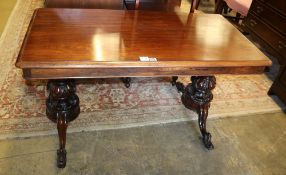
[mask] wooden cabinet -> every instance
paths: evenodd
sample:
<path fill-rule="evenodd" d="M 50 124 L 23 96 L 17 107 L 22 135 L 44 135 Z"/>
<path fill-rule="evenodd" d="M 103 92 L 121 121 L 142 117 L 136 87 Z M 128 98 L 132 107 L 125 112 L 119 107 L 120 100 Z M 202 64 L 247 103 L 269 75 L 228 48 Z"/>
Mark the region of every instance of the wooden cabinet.
<path fill-rule="evenodd" d="M 279 74 L 275 80 L 268 94 L 274 94 L 278 96 L 286 104 L 286 67 L 285 69 L 286 61 L 286 0 L 253 0 L 252 4 L 249 10 L 249 13 L 244 22 L 245 28 L 259 43 L 261 45 L 277 58 L 281 66 Z"/>
<path fill-rule="evenodd" d="M 268 51 L 274 54 L 278 59 L 279 63 L 285 65 L 286 63 L 286 0 L 254 0 L 250 8 L 249 13 L 247 17 L 244 22 L 247 30 L 252 35 L 259 41 L 259 43 L 269 49 Z"/>
<path fill-rule="evenodd" d="M 286 103 L 286 66 L 284 65 L 282 65 L 280 69 L 279 75 L 278 75 L 273 84 L 270 90 L 269 91 L 269 95 L 275 95 L 279 96 L 280 99 L 285 103 Z"/>

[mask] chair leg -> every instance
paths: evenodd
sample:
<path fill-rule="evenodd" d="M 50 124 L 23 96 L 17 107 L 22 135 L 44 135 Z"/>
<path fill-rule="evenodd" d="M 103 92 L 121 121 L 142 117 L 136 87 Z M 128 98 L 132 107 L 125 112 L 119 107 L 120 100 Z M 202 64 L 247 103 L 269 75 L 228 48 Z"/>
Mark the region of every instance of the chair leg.
<path fill-rule="evenodd" d="M 191 5 L 190 13 L 192 13 L 196 10 L 194 9 L 198 9 L 199 3 L 200 5 L 200 0 L 192 0 Z"/>
<path fill-rule="evenodd" d="M 236 13 L 236 15 L 235 22 L 239 23 L 239 21 L 241 18 L 241 14 L 240 13 Z"/>
<path fill-rule="evenodd" d="M 221 13 L 225 10 L 225 6 L 226 8 L 227 6 L 224 0 L 217 0 L 215 6 L 215 13 L 218 14 L 223 14 Z"/>

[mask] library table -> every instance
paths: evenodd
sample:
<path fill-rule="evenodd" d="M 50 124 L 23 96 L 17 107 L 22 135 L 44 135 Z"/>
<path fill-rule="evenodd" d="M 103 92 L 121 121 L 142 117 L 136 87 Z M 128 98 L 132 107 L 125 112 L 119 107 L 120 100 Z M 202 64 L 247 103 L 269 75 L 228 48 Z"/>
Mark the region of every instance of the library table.
<path fill-rule="evenodd" d="M 37 9 L 34 14 L 29 27 L 16 63 L 16 67 L 23 69 L 23 76 L 25 80 L 48 79 L 47 87 L 49 91 L 49 95 L 46 101 L 46 113 L 48 118 L 57 124 L 60 145 L 57 153 L 58 157 L 57 164 L 61 169 L 66 166 L 66 134 L 68 123 L 77 118 L 80 112 L 79 99 L 76 93 L 75 79 L 88 78 L 133 77 L 151 77 L 172 76 L 172 82 L 182 94 L 182 102 L 186 107 L 197 111 L 199 127 L 201 132 L 204 146 L 208 149 L 214 149 L 211 140 L 211 135 L 206 129 L 206 122 L 211 101 L 213 97 L 211 90 L 215 88 L 216 83 L 215 74 L 254 74 L 263 73 L 264 68 L 271 65 L 271 61 L 226 20 L 221 15 L 194 13 L 187 14 L 172 12 L 137 11 L 82 9 L 52 9 Z M 191 76 L 191 83 L 186 86 L 176 80 L 178 76 Z"/>

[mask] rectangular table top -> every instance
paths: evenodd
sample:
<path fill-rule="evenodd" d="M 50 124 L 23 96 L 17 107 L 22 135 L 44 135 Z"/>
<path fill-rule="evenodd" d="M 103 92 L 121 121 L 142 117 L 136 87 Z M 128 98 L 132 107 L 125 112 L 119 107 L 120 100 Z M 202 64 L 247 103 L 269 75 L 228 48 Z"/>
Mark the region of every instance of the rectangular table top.
<path fill-rule="evenodd" d="M 197 68 L 201 70 L 206 69 L 218 69 L 221 71 L 206 71 L 207 74 L 216 73 L 257 73 L 261 72 L 265 66 L 271 65 L 271 61 L 233 26 L 225 19 L 221 15 L 196 13 L 188 14 L 171 12 L 139 11 L 109 10 L 93 9 L 40 9 L 36 10 L 27 33 L 20 53 L 16 62 L 16 66 L 25 70 L 42 69 L 48 70 L 52 69 L 65 70 L 69 69 L 128 68 L 134 69 L 143 68 L 185 68 L 185 71 Z M 149 61 L 140 60 L 141 57 L 156 58 L 156 62 L 152 59 Z M 35 78 L 28 73 L 26 71 L 26 77 Z M 181 75 L 186 73 L 173 72 L 173 74 Z M 223 68 L 233 68 L 234 72 Z M 151 75 L 162 75 L 158 72 Z M 148 76 L 143 74 L 137 76 Z M 135 74 L 127 76 L 136 76 Z"/>

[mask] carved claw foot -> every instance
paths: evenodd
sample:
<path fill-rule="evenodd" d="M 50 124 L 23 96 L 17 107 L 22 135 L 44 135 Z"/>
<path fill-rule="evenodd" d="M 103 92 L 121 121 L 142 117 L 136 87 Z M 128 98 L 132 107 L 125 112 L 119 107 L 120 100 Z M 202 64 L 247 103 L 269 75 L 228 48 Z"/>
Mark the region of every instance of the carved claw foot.
<path fill-rule="evenodd" d="M 210 133 L 206 133 L 203 137 L 202 139 L 203 139 L 204 146 L 209 150 L 215 149 L 214 148 L 214 146 L 211 141 L 211 134 Z"/>
<path fill-rule="evenodd" d="M 58 150 L 57 151 L 57 167 L 60 168 L 64 168 L 66 165 L 66 155 L 67 153 L 65 149 L 60 149 Z"/>
<path fill-rule="evenodd" d="M 59 145 L 60 149 L 57 152 L 57 166 L 60 168 L 64 168 L 66 164 L 66 152 L 65 148 L 66 142 L 66 134 L 68 123 L 77 118 L 80 112 L 79 99 L 75 92 L 76 91 L 75 82 L 71 80 L 54 80 L 48 82 L 47 88 L 49 92 L 49 96 L 46 102 L 46 113 L 48 118 L 57 124 L 58 135 L 59 139 Z"/>
<path fill-rule="evenodd" d="M 214 148 L 214 147 L 211 141 L 211 135 L 206 129 L 206 123 L 208 115 L 208 111 L 210 106 L 210 102 L 212 101 L 213 97 L 213 93 L 210 91 L 214 89 L 216 84 L 216 80 L 214 76 L 192 76 L 191 79 L 192 83 L 187 85 L 186 87 L 181 83 L 180 82 L 176 82 L 177 79 L 173 78 L 174 83 L 179 91 L 183 93 L 181 98 L 183 103 L 185 107 L 192 110 L 196 110 L 198 114 L 198 122 L 199 126 L 202 136 L 202 140 L 205 147 L 210 150 Z"/>
<path fill-rule="evenodd" d="M 130 85 L 131 79 L 130 77 L 124 77 L 126 78 L 121 78 L 121 80 L 124 84 L 126 88 L 129 88 L 131 84 Z"/>

